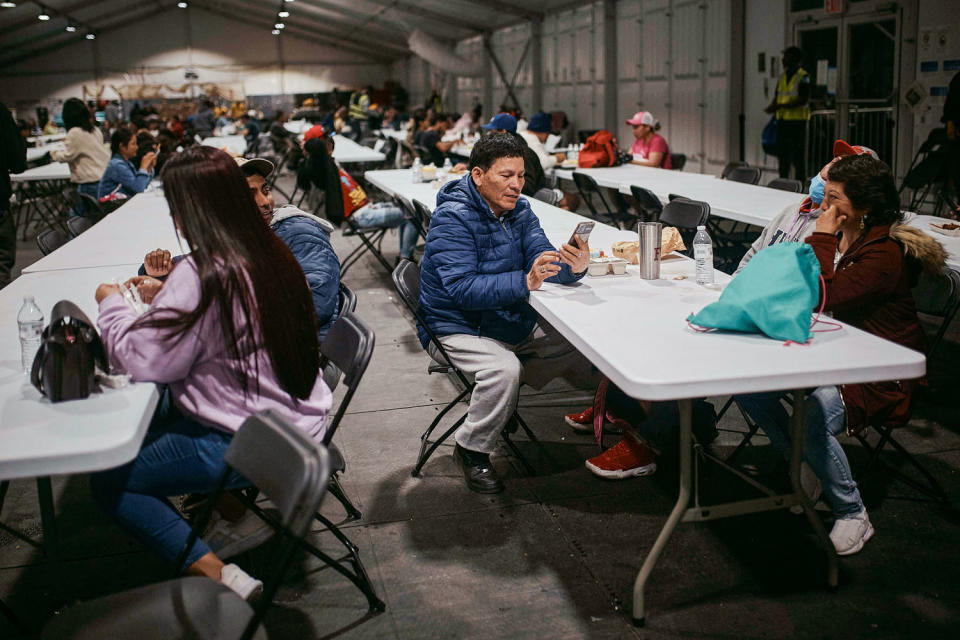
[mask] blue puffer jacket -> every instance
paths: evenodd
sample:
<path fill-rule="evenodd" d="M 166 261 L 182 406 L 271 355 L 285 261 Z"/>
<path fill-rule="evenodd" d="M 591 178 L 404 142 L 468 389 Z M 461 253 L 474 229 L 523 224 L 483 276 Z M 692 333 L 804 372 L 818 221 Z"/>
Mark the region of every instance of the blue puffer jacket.
<path fill-rule="evenodd" d="M 291 205 L 286 205 L 275 210 L 270 225 L 279 238 L 287 245 L 305 273 L 312 295 L 317 316 L 318 328 L 318 338 L 322 342 L 329 328 L 338 316 L 339 304 L 340 262 L 330 243 L 329 234 L 333 228 L 327 221 L 302 211 Z"/>
<path fill-rule="evenodd" d="M 525 278 L 535 260 L 542 252 L 557 250 L 547 238 L 525 198 L 520 198 L 515 209 L 497 218 L 475 188 L 471 175 L 467 175 L 457 181 L 449 183 L 440 190 L 428 234 L 420 271 L 421 280 L 420 307 L 426 323 L 437 335 L 466 334 L 492 338 L 510 344 L 517 344 L 527 337 L 535 326 L 537 314 L 527 302 L 529 294 Z M 561 272 L 547 281 L 565 284 L 579 280 L 564 263 Z M 422 326 L 418 326 L 419 341 L 426 347 L 429 338 Z"/>

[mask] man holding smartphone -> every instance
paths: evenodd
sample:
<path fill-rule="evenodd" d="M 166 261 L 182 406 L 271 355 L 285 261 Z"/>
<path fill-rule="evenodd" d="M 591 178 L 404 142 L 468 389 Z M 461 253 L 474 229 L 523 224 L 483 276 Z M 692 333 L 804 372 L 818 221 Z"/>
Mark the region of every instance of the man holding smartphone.
<path fill-rule="evenodd" d="M 420 306 L 426 323 L 439 338 L 454 365 L 477 380 L 465 422 L 457 429 L 454 457 L 462 469 L 469 489 L 482 493 L 497 493 L 504 488 L 491 464 L 489 454 L 514 411 L 521 381 L 538 388 L 569 370 L 590 371 L 589 363 L 556 330 L 540 319 L 528 302 L 530 292 L 539 289 L 545 281 L 571 285 L 585 275 L 589 261 L 589 248 L 580 237 L 558 249 L 549 242 L 527 200 L 520 196 L 524 181 L 524 150 L 522 142 L 507 133 L 493 133 L 478 142 L 471 153 L 468 176 L 444 186 L 438 194 L 421 265 Z M 420 326 L 418 335 L 425 348 L 431 349 L 426 332 Z"/>

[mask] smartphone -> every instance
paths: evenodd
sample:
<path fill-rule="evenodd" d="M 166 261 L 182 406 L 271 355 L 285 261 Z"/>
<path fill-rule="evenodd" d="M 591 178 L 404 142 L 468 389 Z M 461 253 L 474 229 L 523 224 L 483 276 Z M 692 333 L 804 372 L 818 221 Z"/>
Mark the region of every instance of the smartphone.
<path fill-rule="evenodd" d="M 578 224 L 578 225 L 571 236 L 568 244 L 575 246 L 575 238 L 579 236 L 584 245 L 588 245 L 588 239 L 591 232 L 595 225 L 595 222 L 591 221 L 586 221 Z"/>

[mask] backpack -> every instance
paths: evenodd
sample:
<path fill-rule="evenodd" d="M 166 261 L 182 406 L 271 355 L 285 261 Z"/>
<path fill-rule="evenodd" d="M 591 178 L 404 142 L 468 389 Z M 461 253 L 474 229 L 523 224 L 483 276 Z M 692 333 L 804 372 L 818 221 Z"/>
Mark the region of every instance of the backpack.
<path fill-rule="evenodd" d="M 95 366 L 99 365 L 103 370 L 107 370 L 107 361 L 104 348 L 99 335 L 85 314 L 73 303 L 65 300 L 57 303 L 52 311 L 50 324 L 44 329 L 40 345 L 31 369 L 31 383 L 53 403 L 70 400 L 85 398 L 97 389 L 95 378 Z"/>
<path fill-rule="evenodd" d="M 775 114 L 764 127 L 761 138 L 762 146 L 764 153 L 771 155 L 778 155 L 777 128 L 777 122 Z"/>
<path fill-rule="evenodd" d="M 579 153 L 578 164 L 580 168 L 611 167 L 623 164 L 630 155 L 621 152 L 612 133 L 606 130 L 599 130 L 588 138 Z"/>

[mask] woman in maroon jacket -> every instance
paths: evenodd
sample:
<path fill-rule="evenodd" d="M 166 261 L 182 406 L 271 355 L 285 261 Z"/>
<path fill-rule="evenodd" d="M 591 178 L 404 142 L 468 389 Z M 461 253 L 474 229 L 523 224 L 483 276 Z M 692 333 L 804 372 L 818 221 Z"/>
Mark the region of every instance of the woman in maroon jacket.
<path fill-rule="evenodd" d="M 900 225 L 899 201 L 893 177 L 885 164 L 866 155 L 842 158 L 829 169 L 822 210 L 814 233 L 806 239 L 820 262 L 825 298 L 825 310 L 836 318 L 878 336 L 919 351 L 924 350 L 924 340 L 911 292 L 921 268 L 933 270 L 942 268 L 946 254 L 940 244 L 916 229 Z M 807 399 L 807 419 L 805 460 L 819 480 L 836 519 L 830 535 L 838 555 L 849 555 L 860 551 L 874 531 L 864 507 L 848 461 L 836 437 L 845 430 L 852 435 L 870 424 L 905 424 L 909 418 L 915 380 L 819 387 Z M 737 398 L 740 406 L 765 430 L 772 444 L 789 458 L 789 415 L 780 401 L 780 394 L 756 394 Z"/>

